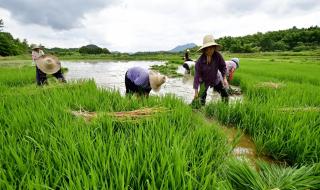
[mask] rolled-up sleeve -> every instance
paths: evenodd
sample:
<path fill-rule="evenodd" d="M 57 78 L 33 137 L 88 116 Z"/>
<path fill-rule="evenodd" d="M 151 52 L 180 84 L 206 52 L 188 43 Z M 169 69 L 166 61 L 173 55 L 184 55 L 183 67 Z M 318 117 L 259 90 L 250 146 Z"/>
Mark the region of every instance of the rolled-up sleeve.
<path fill-rule="evenodd" d="M 194 82 L 193 87 L 194 89 L 198 89 L 200 82 L 200 72 L 199 74 L 200 70 L 200 61 L 198 60 L 195 65 L 195 71 Z"/>

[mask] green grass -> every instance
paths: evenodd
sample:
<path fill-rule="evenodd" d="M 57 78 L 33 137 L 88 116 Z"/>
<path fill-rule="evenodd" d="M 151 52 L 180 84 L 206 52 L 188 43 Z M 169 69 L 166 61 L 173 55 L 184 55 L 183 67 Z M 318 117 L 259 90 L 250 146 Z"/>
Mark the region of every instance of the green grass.
<path fill-rule="evenodd" d="M 152 69 L 157 71 L 163 74 L 164 74 L 169 77 L 180 77 L 183 75 L 178 73 L 177 74 L 177 70 L 180 65 L 182 65 L 183 61 L 176 60 L 166 61 L 165 65 L 152 65 L 151 67 Z"/>
<path fill-rule="evenodd" d="M 241 64 L 240 68 L 236 73 L 234 83 L 240 85 L 245 94 L 245 98 L 243 102 L 231 106 L 227 106 L 219 103 L 215 104 L 209 104 L 206 108 L 206 115 L 217 118 L 227 124 L 232 124 L 242 129 L 252 136 L 259 152 L 273 157 L 274 159 L 285 161 L 292 165 L 296 164 L 300 165 L 316 163 L 320 163 L 320 148 L 319 144 L 320 128 L 319 110 L 320 100 L 320 80 L 318 76 L 320 72 L 320 65 L 314 61 L 319 58 L 316 55 L 306 58 L 297 58 L 292 62 L 285 58 L 270 61 L 270 57 L 266 59 L 262 59 L 241 58 Z"/>
<path fill-rule="evenodd" d="M 213 189 L 319 189 L 320 180 L 319 151 L 319 111 L 314 108 L 319 108 L 319 64 L 313 60 L 318 60 L 317 55 L 307 56 L 300 54 L 296 56 L 290 55 L 273 55 L 250 55 L 240 56 L 241 65 L 235 76 L 234 84 L 240 85 L 245 94 L 244 102 L 227 106 L 221 103 L 208 104 L 204 109 L 207 116 L 214 117 L 224 124 L 231 124 L 250 134 L 257 146 L 258 153 L 268 155 L 277 160 L 287 161 L 287 165 L 280 166 L 257 162 L 258 171 L 248 163 L 232 159 L 231 152 L 235 142 L 228 142 L 227 138 L 216 124 L 208 123 L 200 112 L 194 113 L 191 108 L 177 98 L 170 96 L 139 99 L 135 96 L 123 97 L 119 92 L 97 88 L 93 81 L 79 81 L 67 84 L 51 83 L 47 86 L 39 87 L 35 85 L 35 69 L 22 61 L 8 60 L 14 65 L 3 64 L 6 60 L 0 61 L 0 189 Z M 165 107 L 168 111 L 137 120 L 128 119 L 122 120 L 106 115 L 87 122 L 83 118 L 74 116 L 70 111 L 82 109 L 102 113 L 134 110 L 146 107 Z M 273 82 L 283 84 L 275 89 L 261 84 L 264 82 Z M 169 60 L 172 65 L 178 65 L 178 59 Z M 310 107 L 314 109 L 302 109 Z"/>
<path fill-rule="evenodd" d="M 33 73 L 33 69 L 24 68 L 23 75 L 25 82 L 9 83 L 5 82 L 0 85 L 6 90 L 1 91 L 0 110 L 0 189 L 16 188 L 27 189 L 37 188 L 104 189 L 143 189 L 150 188 L 175 189 L 216 188 L 225 184 L 214 171 L 220 169 L 230 148 L 224 135 L 219 132 L 216 126 L 204 124 L 201 118 L 194 116 L 191 109 L 181 101 L 169 96 L 163 98 L 151 97 L 147 99 L 138 99 L 134 97 L 121 97 L 119 92 L 100 89 L 96 87 L 93 81 L 72 84 L 37 87 L 29 81 L 29 74 Z M 167 107 L 170 111 L 157 114 L 153 117 L 135 121 L 127 120 L 122 121 L 108 116 L 98 118 L 89 123 L 83 119 L 73 116 L 69 111 L 82 109 L 99 112 L 110 112 L 132 110 L 138 109 L 144 107 Z"/>
<path fill-rule="evenodd" d="M 238 190 L 247 189 L 257 190 L 278 189 L 320 189 L 320 184 L 319 165 L 308 166 L 304 166 L 299 168 L 295 167 L 285 167 L 273 164 L 269 164 L 262 161 L 259 161 L 256 166 L 251 166 L 246 162 L 242 162 L 240 165 L 238 160 L 229 160 L 226 168 L 224 174 L 231 182 L 233 189 L 240 189 Z M 258 170 L 254 168 L 258 168 Z"/>

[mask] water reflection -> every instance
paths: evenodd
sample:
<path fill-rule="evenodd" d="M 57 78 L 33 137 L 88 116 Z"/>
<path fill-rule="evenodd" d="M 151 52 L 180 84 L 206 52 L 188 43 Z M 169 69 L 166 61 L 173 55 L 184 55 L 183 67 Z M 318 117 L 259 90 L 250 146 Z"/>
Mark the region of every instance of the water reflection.
<path fill-rule="evenodd" d="M 89 79 L 94 79 L 97 85 L 100 87 L 115 89 L 119 90 L 123 95 L 125 92 L 124 75 L 128 68 L 135 66 L 138 66 L 149 69 L 151 65 L 159 65 L 164 64 L 164 62 L 156 61 L 112 61 L 104 62 L 100 61 L 94 62 L 73 62 L 63 61 L 61 66 L 68 68 L 68 72 L 66 74 L 66 80 Z M 183 99 L 186 103 L 190 103 L 192 100 L 194 95 L 193 84 L 193 78 L 190 74 L 186 74 L 182 77 L 176 78 L 168 78 L 167 82 L 163 86 L 159 93 L 155 93 L 151 91 L 151 95 L 162 95 L 170 93 L 175 95 Z M 216 101 L 220 100 L 220 95 L 217 93 L 213 93 L 213 90 L 208 90 L 207 101 Z M 240 100 L 243 98 L 240 96 L 234 96 L 229 99 L 232 101 Z M 184 69 L 181 65 L 176 72 L 184 74 Z"/>

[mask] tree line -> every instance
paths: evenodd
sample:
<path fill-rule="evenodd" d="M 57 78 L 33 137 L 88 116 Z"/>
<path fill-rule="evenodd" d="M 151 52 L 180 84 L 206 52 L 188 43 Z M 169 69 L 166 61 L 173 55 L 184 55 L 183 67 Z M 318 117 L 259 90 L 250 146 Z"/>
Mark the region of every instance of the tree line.
<path fill-rule="evenodd" d="M 228 36 L 217 39 L 217 42 L 223 46 L 221 51 L 227 51 L 235 53 L 248 53 L 264 51 L 299 51 L 308 50 L 319 49 L 320 45 L 320 28 L 317 26 L 310 26 L 312 27 L 299 29 L 295 27 L 286 30 L 282 30 L 263 33 L 259 32 L 252 35 L 248 35 L 240 37 L 234 37 Z"/>
<path fill-rule="evenodd" d="M 26 39 L 22 40 L 13 37 L 9 32 L 5 32 L 3 31 L 4 23 L 2 19 L 0 19 L 0 56 L 12 56 L 31 53 L 31 45 L 29 44 L 28 43 Z M 79 47 L 81 48 L 46 48 L 43 46 L 44 47 L 46 52 L 57 55 L 71 55 L 76 53 L 85 54 L 110 54 L 110 51 L 106 48 L 101 48 L 95 45 L 91 44 L 90 45 Z"/>
<path fill-rule="evenodd" d="M 22 42 L 20 39 L 15 39 L 11 34 L 7 32 L 3 32 L 3 28 L 4 24 L 2 19 L 0 19 L 0 56 L 5 56 L 16 55 L 25 54 L 28 50 L 29 48 L 27 40 L 25 38 Z"/>
<path fill-rule="evenodd" d="M 312 27 L 299 29 L 295 27 L 286 30 L 282 30 L 263 33 L 259 32 L 255 34 L 238 37 L 234 37 L 228 36 L 217 39 L 217 42 L 222 45 L 222 51 L 228 51 L 234 53 L 248 53 L 266 51 L 300 51 L 318 49 L 320 48 L 320 28 L 317 26 L 310 26 Z M 3 29 L 4 24 L 2 19 L 0 19 L 0 56 L 12 56 L 30 53 L 31 49 L 26 39 L 22 40 L 16 39 L 8 32 L 4 32 Z M 76 53 L 85 54 L 110 54 L 110 51 L 106 48 L 101 48 L 95 45 L 91 44 L 77 48 L 58 48 L 44 49 L 49 53 L 57 55 L 72 55 Z M 149 52 L 137 52 L 137 54 L 146 54 Z M 195 51 L 198 47 L 190 49 Z"/>

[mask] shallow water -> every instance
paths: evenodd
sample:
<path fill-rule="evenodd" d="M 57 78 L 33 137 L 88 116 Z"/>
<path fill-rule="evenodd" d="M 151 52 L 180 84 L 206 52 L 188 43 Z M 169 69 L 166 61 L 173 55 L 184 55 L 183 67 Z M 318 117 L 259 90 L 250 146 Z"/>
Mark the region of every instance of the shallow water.
<path fill-rule="evenodd" d="M 73 62 L 63 61 L 61 66 L 69 69 L 65 76 L 67 80 L 88 79 L 94 79 L 97 85 L 100 87 L 115 89 L 119 90 L 123 94 L 125 93 L 125 89 L 124 78 L 127 69 L 134 66 L 138 66 L 149 69 L 151 65 L 159 65 L 164 64 L 164 62 L 156 61 L 112 61 L 104 62 L 106 61 L 87 62 L 83 61 L 79 62 Z M 151 91 L 150 95 L 162 95 L 170 93 L 175 95 L 183 99 L 187 103 L 191 103 L 194 95 L 193 84 L 193 77 L 189 75 L 184 73 L 184 69 L 181 65 L 176 72 L 184 74 L 184 76 L 177 78 L 167 78 L 167 82 L 161 88 L 160 92 L 156 93 Z M 207 97 L 207 101 L 216 101 L 220 100 L 220 95 L 209 88 Z M 242 96 L 231 96 L 229 101 L 241 101 Z"/>

